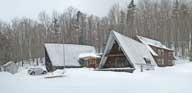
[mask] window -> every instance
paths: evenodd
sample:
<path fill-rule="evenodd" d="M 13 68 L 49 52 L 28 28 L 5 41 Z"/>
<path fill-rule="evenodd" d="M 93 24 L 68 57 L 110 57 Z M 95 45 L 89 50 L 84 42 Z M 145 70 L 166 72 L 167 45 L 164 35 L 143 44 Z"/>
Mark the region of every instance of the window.
<path fill-rule="evenodd" d="M 161 60 L 163 66 L 165 64 L 164 61 L 164 59 Z"/>
<path fill-rule="evenodd" d="M 172 52 L 168 52 L 168 57 L 173 57 Z"/>
<path fill-rule="evenodd" d="M 164 49 L 161 49 L 161 55 L 164 56 Z"/>
<path fill-rule="evenodd" d="M 158 49 L 158 55 L 161 55 L 161 49 Z"/>
<path fill-rule="evenodd" d="M 118 47 L 118 51 L 121 51 L 121 47 Z"/>

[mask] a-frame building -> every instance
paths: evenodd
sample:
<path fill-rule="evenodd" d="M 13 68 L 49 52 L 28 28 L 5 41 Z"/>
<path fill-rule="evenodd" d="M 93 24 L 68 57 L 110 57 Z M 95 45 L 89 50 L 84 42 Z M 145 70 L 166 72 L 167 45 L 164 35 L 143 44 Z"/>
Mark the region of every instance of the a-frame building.
<path fill-rule="evenodd" d="M 100 66 L 99 64 L 99 69 L 104 69 L 108 68 L 121 69 L 133 70 L 137 69 L 141 65 L 147 64 L 156 65 L 156 64 L 150 52 L 145 45 L 137 41 L 123 35 L 117 32 L 113 31 L 112 31 L 108 39 L 107 44 L 105 48 L 104 53 L 101 59 Z"/>

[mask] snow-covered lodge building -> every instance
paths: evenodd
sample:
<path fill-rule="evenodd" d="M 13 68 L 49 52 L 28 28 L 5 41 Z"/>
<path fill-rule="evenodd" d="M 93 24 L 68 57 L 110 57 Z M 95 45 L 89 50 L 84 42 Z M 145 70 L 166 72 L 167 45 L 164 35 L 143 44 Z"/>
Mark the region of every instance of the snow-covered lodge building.
<path fill-rule="evenodd" d="M 162 67 L 167 66 L 172 66 L 174 65 L 173 60 L 175 60 L 174 53 L 173 54 L 174 50 L 171 49 L 162 44 L 160 41 L 155 40 L 140 36 L 136 36 L 138 41 L 142 43 L 146 46 L 153 56 L 158 66 Z"/>
<path fill-rule="evenodd" d="M 62 69 L 65 67 L 63 66 L 68 67 L 81 67 L 80 63 L 78 62 L 79 56 L 82 53 L 95 53 L 96 51 L 94 47 L 92 46 L 81 45 L 69 44 L 60 44 L 49 43 L 45 44 L 45 64 L 48 71 L 53 71 L 57 69 Z"/>
<path fill-rule="evenodd" d="M 99 70 L 108 70 L 113 71 L 111 70 L 121 71 L 121 70 L 129 72 L 133 72 L 135 69 L 140 68 L 142 66 L 152 67 L 150 68 L 146 68 L 144 67 L 144 69 L 153 69 L 153 66 L 170 66 L 174 65 L 173 60 L 175 59 L 173 55 L 173 50 L 169 48 L 168 48 L 160 42 L 158 41 L 147 38 L 141 36 L 137 36 L 136 40 L 132 39 L 117 32 L 113 31 L 111 31 L 103 54 L 102 53 L 102 57 L 97 55 L 96 52 L 95 48 L 92 46 L 81 45 L 67 44 L 45 44 L 45 64 L 48 71 L 53 71 L 56 69 L 61 69 L 65 67 L 91 67 L 96 68 L 97 66 Z"/>
<path fill-rule="evenodd" d="M 140 68 L 141 65 L 145 65 L 147 64 L 152 65 L 156 65 L 156 63 L 153 57 L 150 52 L 145 45 L 137 41 L 123 35 L 117 32 L 113 31 L 112 31 L 108 39 L 107 44 L 104 51 L 103 55 L 101 59 L 101 61 L 99 65 L 99 70 L 107 70 L 105 69 L 114 70 L 127 70 L 127 72 L 133 72 L 135 69 Z"/>

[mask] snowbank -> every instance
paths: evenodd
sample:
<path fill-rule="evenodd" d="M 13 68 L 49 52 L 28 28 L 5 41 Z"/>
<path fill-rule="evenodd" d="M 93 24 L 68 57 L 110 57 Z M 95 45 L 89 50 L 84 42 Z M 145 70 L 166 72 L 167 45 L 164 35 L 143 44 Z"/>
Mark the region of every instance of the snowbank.
<path fill-rule="evenodd" d="M 111 72 L 97 71 L 93 71 L 93 69 L 84 68 L 80 68 L 66 69 L 65 72 L 66 72 L 64 77 L 59 78 L 47 79 L 43 78 L 47 75 L 37 76 L 31 76 L 26 73 L 25 69 L 20 69 L 20 73 L 13 75 L 3 72 L 0 73 L 0 88 L 1 93 L 110 93 L 146 93 L 191 93 L 192 79 L 192 63 L 185 63 L 183 64 L 179 64 L 173 67 L 159 68 L 157 66 L 156 70 L 152 71 L 146 71 L 142 73 L 138 71 L 132 74 L 131 73 L 119 72 Z M 59 73 L 63 71 L 57 71 L 54 73 Z"/>

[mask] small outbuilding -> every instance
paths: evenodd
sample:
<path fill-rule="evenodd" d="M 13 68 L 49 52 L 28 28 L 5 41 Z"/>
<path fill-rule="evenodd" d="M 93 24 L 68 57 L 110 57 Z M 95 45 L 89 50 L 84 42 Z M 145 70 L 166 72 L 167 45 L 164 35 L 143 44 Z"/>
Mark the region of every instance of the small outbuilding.
<path fill-rule="evenodd" d="M 159 41 L 144 37 L 140 36 L 137 36 L 137 40 L 142 43 L 146 46 L 153 56 L 156 62 L 159 67 L 171 66 L 175 65 L 174 64 L 173 60 L 175 60 L 174 54 L 174 50 L 173 50 L 169 48 L 164 45 Z"/>
<path fill-rule="evenodd" d="M 123 35 L 117 32 L 113 31 L 112 31 L 108 39 L 107 44 L 104 51 L 103 55 L 101 59 L 101 61 L 99 65 L 99 70 L 119 71 L 123 71 L 132 72 L 136 69 L 140 68 L 140 66 L 147 65 L 155 66 L 156 64 L 154 59 L 150 52 L 145 45 L 137 41 Z"/>
<path fill-rule="evenodd" d="M 16 65 L 18 64 L 16 64 L 12 61 L 7 62 L 6 64 L 2 65 L 1 70 L 7 72 L 12 73 L 10 74 L 14 74 L 18 72 L 18 68 L 20 68 Z"/>
<path fill-rule="evenodd" d="M 79 63 L 82 65 L 80 66 L 91 68 L 97 68 L 100 62 L 101 57 L 100 54 L 92 53 L 83 53 L 81 54 L 80 54 L 78 58 L 79 58 Z"/>
<path fill-rule="evenodd" d="M 64 67 L 69 68 L 73 68 L 82 67 L 78 61 L 78 58 L 81 53 L 95 53 L 96 51 L 94 47 L 92 46 L 83 45 L 67 44 L 58 44 L 52 43 L 48 43 L 46 44 L 45 45 L 45 61 L 46 69 L 49 71 L 53 71 L 57 69 L 63 69 Z"/>

